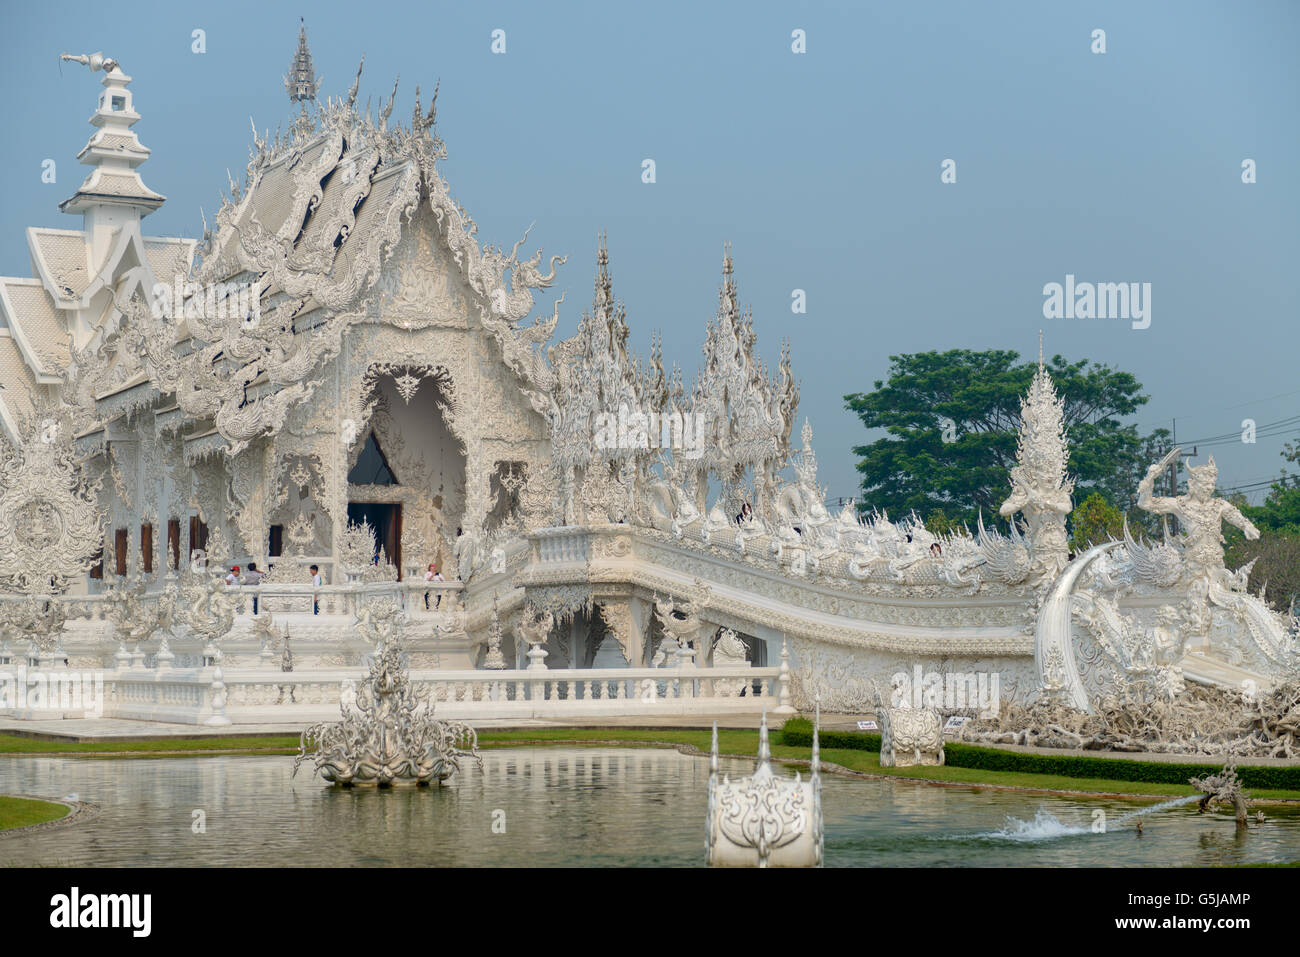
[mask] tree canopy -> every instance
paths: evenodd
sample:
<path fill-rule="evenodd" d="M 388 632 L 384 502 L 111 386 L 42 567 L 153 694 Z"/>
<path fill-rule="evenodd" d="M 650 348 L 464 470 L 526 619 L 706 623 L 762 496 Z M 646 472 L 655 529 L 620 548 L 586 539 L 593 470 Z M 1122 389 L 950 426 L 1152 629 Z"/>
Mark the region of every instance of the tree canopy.
<path fill-rule="evenodd" d="M 1258 506 L 1249 505 L 1241 495 L 1233 499 L 1244 515 L 1260 529 L 1261 535 L 1257 541 L 1249 541 L 1235 528 L 1224 529 L 1227 544 L 1226 561 L 1228 567 L 1236 569 L 1254 560 L 1249 582 L 1250 588 L 1257 590 L 1265 588 L 1268 599 L 1278 611 L 1290 611 L 1300 595 L 1300 476 L 1284 472 L 1272 486 L 1263 503 Z M 1284 459 L 1293 464 L 1300 464 L 1300 446 L 1289 442 L 1281 453 Z"/>
<path fill-rule="evenodd" d="M 845 395 L 846 407 L 857 414 L 868 429 L 885 431 L 884 436 L 852 450 L 859 457 L 863 509 L 880 508 L 898 517 L 914 509 L 922 518 L 941 510 L 947 521 L 973 523 L 981 509 L 989 523 L 1009 491 L 1009 470 L 1015 459 L 1021 399 L 1027 393 L 1037 366 L 1009 350 L 951 350 L 890 356 L 889 378 L 875 381 L 872 392 Z M 1070 362 L 1058 355 L 1045 365 L 1062 400 L 1070 449 L 1069 468 L 1077 483 L 1076 499 L 1096 490 L 1123 512 L 1131 511 L 1138 483 L 1157 448 L 1168 445 L 1168 433 L 1162 429 L 1142 437 L 1134 425 L 1120 422 L 1149 400 L 1134 375 L 1086 360 Z"/>

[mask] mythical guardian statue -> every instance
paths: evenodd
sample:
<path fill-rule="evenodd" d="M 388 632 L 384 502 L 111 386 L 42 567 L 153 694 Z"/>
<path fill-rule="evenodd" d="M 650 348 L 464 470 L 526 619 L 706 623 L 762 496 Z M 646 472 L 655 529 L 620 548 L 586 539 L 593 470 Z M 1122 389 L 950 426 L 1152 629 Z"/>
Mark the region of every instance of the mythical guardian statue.
<path fill-rule="evenodd" d="M 1005 519 L 1020 511 L 1025 517 L 1030 562 L 1026 576 L 1036 584 L 1049 584 L 1067 565 L 1069 549 L 1065 520 L 1072 508 L 1073 481 L 1065 475 L 1068 458 L 1063 400 L 1057 395 L 1040 353 L 1039 365 L 1028 395 L 1022 402 L 1016 465 L 1011 468 L 1011 494 L 999 509 Z"/>
<path fill-rule="evenodd" d="M 1138 506 L 1151 513 L 1174 515 L 1185 529 L 1182 539 L 1183 557 L 1189 573 L 1195 578 L 1213 579 L 1226 584 L 1223 543 L 1221 524 L 1225 521 L 1243 531 L 1248 540 L 1257 540 L 1260 532 L 1231 502 L 1214 497 L 1218 474 L 1213 455 L 1203 467 L 1188 466 L 1188 494 L 1175 497 L 1158 497 L 1154 495 L 1154 479 L 1181 458 L 1182 450 L 1176 447 L 1159 462 L 1151 466 L 1139 486 Z"/>

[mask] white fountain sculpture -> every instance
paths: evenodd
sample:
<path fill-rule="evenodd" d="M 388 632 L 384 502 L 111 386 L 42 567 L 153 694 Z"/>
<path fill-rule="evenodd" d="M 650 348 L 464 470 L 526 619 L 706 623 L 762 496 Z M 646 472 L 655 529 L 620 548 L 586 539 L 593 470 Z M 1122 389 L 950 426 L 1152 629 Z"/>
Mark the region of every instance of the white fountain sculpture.
<path fill-rule="evenodd" d="M 753 775 L 733 783 L 725 776 L 718 781 L 718 742 L 716 721 L 713 727 L 710 780 L 708 789 L 707 860 L 711 866 L 740 867 L 821 867 L 824 853 L 819 746 L 820 713 L 818 707 L 813 731 L 810 778 L 805 782 L 797 772 L 794 780 L 775 776 L 772 769 L 765 711 L 760 726 L 758 762 Z"/>
<path fill-rule="evenodd" d="M 1245 827 L 1247 823 L 1248 801 L 1236 772 L 1235 760 L 1230 758 L 1221 771 L 1213 775 L 1189 778 L 1189 784 L 1201 792 L 1198 813 L 1204 813 L 1216 803 L 1233 806 L 1235 821 L 1239 827 Z"/>
<path fill-rule="evenodd" d="M 371 657 L 369 674 L 358 689 L 348 682 L 340 693 L 341 721 L 320 723 L 303 730 L 293 773 L 309 758 L 326 781 L 348 788 L 356 786 L 426 786 L 444 781 L 459 770 L 461 758 L 471 756 L 482 765 L 477 749 L 477 734 L 469 724 L 434 719 L 434 706 L 411 686 L 409 671 L 402 652 L 400 637 L 402 612 L 394 603 L 373 603 L 358 625 L 365 639 L 379 642 L 375 653 Z"/>

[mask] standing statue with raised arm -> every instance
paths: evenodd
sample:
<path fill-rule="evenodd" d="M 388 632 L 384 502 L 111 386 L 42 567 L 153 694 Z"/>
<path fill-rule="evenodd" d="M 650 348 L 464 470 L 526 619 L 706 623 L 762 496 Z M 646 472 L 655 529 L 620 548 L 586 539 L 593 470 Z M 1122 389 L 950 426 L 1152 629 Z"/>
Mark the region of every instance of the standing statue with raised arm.
<path fill-rule="evenodd" d="M 1138 505 L 1145 510 L 1157 514 L 1173 514 L 1185 529 L 1182 541 L 1183 557 L 1193 578 L 1210 577 L 1219 580 L 1226 574 L 1222 522 L 1226 522 L 1242 530 L 1248 540 L 1259 539 L 1259 531 L 1236 507 L 1226 500 L 1214 497 L 1217 480 L 1217 466 L 1212 455 L 1205 465 L 1197 467 L 1188 466 L 1188 494 L 1174 497 L 1158 497 L 1154 495 L 1154 479 L 1181 458 L 1181 449 L 1175 448 L 1160 461 L 1150 467 L 1138 488 Z"/>
<path fill-rule="evenodd" d="M 1232 573 L 1225 567 L 1222 527 L 1224 520 L 1242 530 L 1248 540 L 1259 539 L 1260 532 L 1233 504 L 1214 496 L 1218 470 L 1212 456 L 1204 466 L 1188 468 L 1188 494 L 1174 497 L 1156 497 L 1153 492 L 1155 477 L 1179 459 L 1182 450 L 1175 449 L 1150 468 L 1139 486 L 1138 505 L 1153 513 L 1175 515 L 1185 528 L 1179 542 L 1186 573 L 1189 605 L 1188 633 L 1205 636 L 1207 648 L 1235 665 L 1273 676 L 1300 674 L 1300 649 L 1290 632 L 1288 620 L 1268 607 L 1261 597 L 1249 594 L 1245 588 L 1250 565 Z"/>

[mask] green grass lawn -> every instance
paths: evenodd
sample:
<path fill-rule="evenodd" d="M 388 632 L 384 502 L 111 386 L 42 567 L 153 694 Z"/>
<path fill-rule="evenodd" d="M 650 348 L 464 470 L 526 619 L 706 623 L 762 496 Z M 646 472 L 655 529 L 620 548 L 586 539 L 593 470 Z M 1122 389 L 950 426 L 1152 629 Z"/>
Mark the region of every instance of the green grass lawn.
<path fill-rule="evenodd" d="M 265 736 L 219 737 L 190 740 L 156 739 L 141 741 L 121 741 L 109 740 L 86 742 L 65 742 L 0 734 L 0 754 L 74 754 L 90 756 L 122 756 L 126 753 L 139 752 L 175 752 L 187 754 L 214 751 L 249 751 L 279 753 L 296 753 L 299 739 L 297 735 Z"/>
<path fill-rule="evenodd" d="M 1118 793 L 1166 797 L 1194 794 L 1190 785 L 1184 785 L 946 767 L 880 768 L 878 753 L 852 749 L 822 749 L 823 760 L 853 771 L 899 778 L 937 781 L 952 785 L 1013 787 L 1088 793 Z M 90 757 L 177 756 L 216 752 L 274 754 L 295 754 L 298 742 L 297 736 L 220 737 L 195 740 L 112 741 L 68 743 L 0 735 L 0 754 L 70 754 Z M 507 731 L 484 731 L 478 736 L 482 748 L 517 746 L 524 742 L 552 745 L 603 746 L 611 743 L 624 746 L 689 745 L 707 753 L 711 739 L 709 731 L 670 728 L 644 729 L 610 727 L 581 729 L 563 728 L 541 728 Z M 723 753 L 751 757 L 757 753 L 757 731 L 719 729 L 719 747 Z M 773 732 L 771 749 L 774 759 L 809 760 L 810 748 L 781 745 L 779 732 Z M 1248 789 L 1251 799 L 1300 801 L 1300 791 Z"/>
<path fill-rule="evenodd" d="M 65 805 L 30 799 L 4 796 L 0 795 L 0 831 L 37 824 L 59 819 L 70 813 L 69 808 Z"/>

